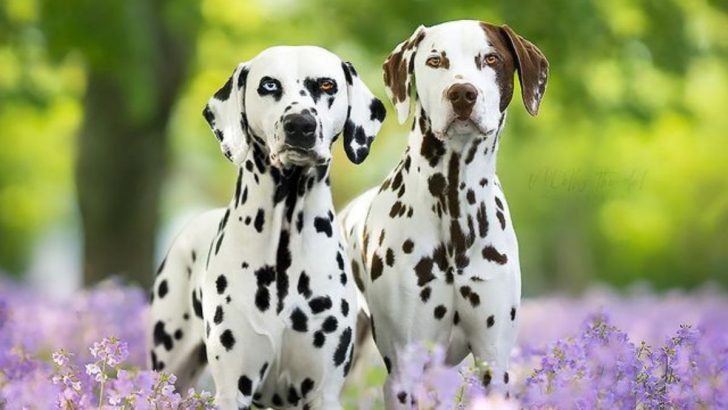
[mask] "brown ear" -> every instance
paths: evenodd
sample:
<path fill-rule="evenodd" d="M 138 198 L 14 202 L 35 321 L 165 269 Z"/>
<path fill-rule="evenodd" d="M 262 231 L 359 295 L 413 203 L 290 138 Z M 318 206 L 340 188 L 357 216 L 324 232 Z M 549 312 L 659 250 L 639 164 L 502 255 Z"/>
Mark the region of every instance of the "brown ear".
<path fill-rule="evenodd" d="M 398 120 L 400 124 L 404 123 L 408 117 L 410 108 L 411 80 L 413 70 L 414 58 L 418 44 L 421 42 L 425 35 L 425 27 L 421 25 L 415 31 L 408 39 L 396 46 L 383 64 L 383 76 L 386 92 L 395 108 Z"/>
<path fill-rule="evenodd" d="M 541 101 L 545 92 L 548 75 L 549 64 L 542 52 L 533 44 L 516 33 L 506 25 L 500 26 L 507 39 L 516 63 L 516 69 L 518 70 L 523 102 L 527 111 L 533 116 L 537 115 Z"/>

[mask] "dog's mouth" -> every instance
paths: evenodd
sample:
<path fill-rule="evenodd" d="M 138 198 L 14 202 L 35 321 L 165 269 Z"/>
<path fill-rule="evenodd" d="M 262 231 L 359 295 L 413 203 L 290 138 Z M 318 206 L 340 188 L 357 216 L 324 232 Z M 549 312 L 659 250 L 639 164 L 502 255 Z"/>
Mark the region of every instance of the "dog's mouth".
<path fill-rule="evenodd" d="M 449 137 L 464 135 L 471 135 L 475 133 L 486 136 L 492 134 L 494 130 L 489 130 L 483 127 L 476 121 L 471 118 L 462 119 L 458 117 L 454 117 L 446 126 L 443 132 L 435 132 L 435 136 L 440 140 L 444 140 Z"/>
<path fill-rule="evenodd" d="M 271 160 L 273 164 L 280 167 L 293 166 L 298 166 L 302 167 L 323 165 L 327 163 L 328 159 L 321 156 L 314 149 L 306 149 L 289 145 L 285 145 L 277 154 L 271 154 Z"/>

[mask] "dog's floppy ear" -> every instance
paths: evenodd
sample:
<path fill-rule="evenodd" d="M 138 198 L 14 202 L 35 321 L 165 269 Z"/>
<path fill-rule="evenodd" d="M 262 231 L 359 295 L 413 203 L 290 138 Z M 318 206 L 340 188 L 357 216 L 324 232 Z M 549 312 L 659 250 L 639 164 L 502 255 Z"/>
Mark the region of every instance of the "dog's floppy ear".
<path fill-rule="evenodd" d="M 347 84 L 348 108 L 347 118 L 343 130 L 345 151 L 349 159 L 356 164 L 361 163 L 368 155 L 370 147 L 384 120 L 386 113 L 383 103 L 375 97 L 359 77 L 353 66 L 348 62 L 343 62 L 342 67 Z"/>
<path fill-rule="evenodd" d="M 533 44 L 516 33 L 506 25 L 502 25 L 501 30 L 506 38 L 514 58 L 518 72 L 522 95 L 522 99 L 527 111 L 533 116 L 537 115 L 541 101 L 544 95 L 548 77 L 549 65 L 547 60 L 542 52 Z"/>
<path fill-rule="evenodd" d="M 245 113 L 245 103 L 244 99 L 247 75 L 249 70 L 248 63 L 244 62 L 239 64 L 225 83 L 209 100 L 203 111 L 203 115 L 219 142 L 222 151 L 226 158 L 238 166 L 243 162 L 249 147 L 248 125 Z"/>
<path fill-rule="evenodd" d="M 392 53 L 388 56 L 383 65 L 383 77 L 387 94 L 394 106 L 397 114 L 398 122 L 401 124 L 407 120 L 410 110 L 411 79 L 414 69 L 414 59 L 417 47 L 424 37 L 426 30 L 425 26 L 420 25 L 408 39 L 396 46 Z"/>

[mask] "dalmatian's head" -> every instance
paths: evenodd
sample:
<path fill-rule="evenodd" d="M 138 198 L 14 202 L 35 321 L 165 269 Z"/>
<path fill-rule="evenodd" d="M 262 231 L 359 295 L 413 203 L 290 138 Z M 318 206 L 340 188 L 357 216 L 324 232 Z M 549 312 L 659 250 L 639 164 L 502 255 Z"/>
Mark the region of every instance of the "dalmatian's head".
<path fill-rule="evenodd" d="M 273 165 L 280 168 L 323 165 L 331 161 L 331 145 L 343 131 L 346 154 L 353 163 L 360 163 L 367 157 L 371 144 L 385 117 L 385 110 L 381 101 L 375 97 L 359 78 L 353 66 L 325 49 L 311 46 L 280 46 L 266 49 L 251 60 L 238 65 L 229 79 L 210 99 L 203 114 L 220 143 L 224 155 L 239 166 L 244 161 L 252 144 L 257 144 L 263 149 Z"/>
<path fill-rule="evenodd" d="M 384 77 L 387 93 L 395 106 L 400 124 L 405 122 L 409 115 L 410 107 L 410 84 L 413 75 L 418 100 L 425 115 L 429 118 L 432 131 L 437 138 L 444 139 L 458 135 L 478 133 L 488 135 L 496 131 L 502 124 L 501 119 L 512 98 L 514 73 L 518 71 L 524 105 L 531 115 L 536 115 L 545 90 L 548 73 L 548 62 L 539 49 L 507 26 L 495 26 L 484 22 L 462 20 L 450 22 L 430 27 L 420 26 L 409 39 L 398 45 L 384 63 Z"/>

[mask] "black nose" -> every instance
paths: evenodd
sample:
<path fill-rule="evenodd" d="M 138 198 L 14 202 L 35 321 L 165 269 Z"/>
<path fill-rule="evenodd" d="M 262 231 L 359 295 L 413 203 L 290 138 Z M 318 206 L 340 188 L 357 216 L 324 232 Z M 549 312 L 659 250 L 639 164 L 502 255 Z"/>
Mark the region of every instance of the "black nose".
<path fill-rule="evenodd" d="M 459 83 L 450 87 L 447 92 L 447 97 L 450 101 L 456 114 L 460 120 L 469 118 L 473 107 L 477 99 L 478 93 L 477 89 L 472 85 L 468 83 Z"/>
<path fill-rule="evenodd" d="M 313 147 L 315 142 L 315 133 L 317 125 L 316 119 L 311 114 L 289 114 L 283 118 L 283 126 L 285 134 L 286 143 L 292 146 L 305 149 L 309 149 Z"/>

